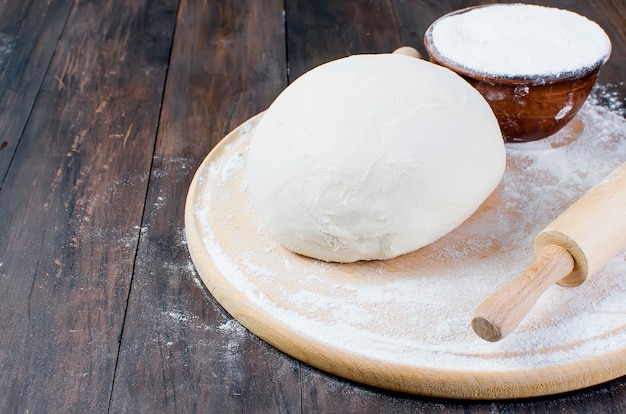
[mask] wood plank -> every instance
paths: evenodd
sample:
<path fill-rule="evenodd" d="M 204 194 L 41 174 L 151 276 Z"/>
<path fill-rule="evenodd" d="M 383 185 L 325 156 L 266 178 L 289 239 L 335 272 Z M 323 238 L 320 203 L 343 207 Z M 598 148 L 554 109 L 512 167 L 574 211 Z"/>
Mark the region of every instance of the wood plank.
<path fill-rule="evenodd" d="M 337 407 L 341 407 L 341 412 L 365 414 L 392 413 L 396 414 L 413 413 L 443 413 L 486 414 L 498 412 L 494 402 L 478 402 L 458 400 L 442 400 L 398 393 L 357 384 L 316 371 L 312 370 L 303 375 L 303 401 L 309 412 L 327 413 L 338 412 Z"/>
<path fill-rule="evenodd" d="M 3 227 L 0 233 L 0 331 L 12 333 L 0 337 L 0 412 L 107 412 L 143 209 L 168 56 L 173 30 L 175 1 L 114 1 L 107 2 L 79 1 L 75 3 L 36 102 L 0 195 L 0 215 Z"/>
<path fill-rule="evenodd" d="M 306 71 L 325 62 L 358 53 L 376 53 L 391 52 L 402 45 L 395 22 L 394 12 L 389 1 L 381 0 L 363 0 L 347 2 L 339 2 L 328 0 L 289 0 L 285 2 L 287 31 L 287 45 L 289 65 L 289 81 L 291 82 Z"/>
<path fill-rule="evenodd" d="M 0 189 L 23 130 L 51 59 L 54 53 L 57 41 L 64 26 L 73 2 L 69 0 L 54 0 L 47 2 L 31 0 L 27 1 L 0 2 Z"/>
<path fill-rule="evenodd" d="M 311 412 L 338 412 L 337 407 L 341 407 L 341 412 L 354 413 L 453 413 L 476 414 L 501 413 L 521 413 L 548 414 L 559 412 L 590 414 L 601 412 L 620 412 L 624 400 L 621 393 L 626 387 L 626 379 L 624 378 L 582 390 L 553 396 L 503 401 L 480 401 L 446 400 L 409 395 L 373 388 L 328 375 L 309 367 L 304 367 L 302 377 L 303 405 L 308 406 Z"/>
<path fill-rule="evenodd" d="M 240 123 L 266 108 L 286 84 L 284 32 L 281 1 L 252 2 L 243 0 L 223 0 L 212 2 L 197 0 L 181 1 L 146 208 L 146 212 L 122 343 L 111 408 L 113 412 L 300 412 L 299 363 L 292 361 L 251 334 L 224 312 L 199 282 L 185 244 L 183 214 L 186 194 L 194 172 L 214 144 Z"/>

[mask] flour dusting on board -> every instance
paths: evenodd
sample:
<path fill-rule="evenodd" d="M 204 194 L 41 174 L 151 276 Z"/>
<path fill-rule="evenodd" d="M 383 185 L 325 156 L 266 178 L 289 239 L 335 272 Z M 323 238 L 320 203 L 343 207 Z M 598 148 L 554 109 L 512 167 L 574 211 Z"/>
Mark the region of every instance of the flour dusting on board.
<path fill-rule="evenodd" d="M 253 121 L 226 145 L 221 146 L 207 165 L 200 168 L 194 210 L 204 248 L 212 264 L 237 294 L 228 302 L 245 301 L 255 312 L 246 318 L 270 318 L 293 335 L 323 343 L 337 350 L 377 360 L 438 369 L 500 371 L 554 366 L 622 350 L 626 339 L 626 250 L 614 258 L 599 272 L 578 288 L 551 287 L 514 333 L 497 343 L 487 343 L 471 332 L 470 321 L 475 307 L 493 291 L 513 278 L 531 261 L 534 236 L 573 202 L 626 160 L 626 120 L 621 116 L 619 103 L 610 109 L 596 103 L 602 90 L 596 87 L 596 95 L 586 103 L 577 116 L 564 130 L 544 140 L 521 144 L 507 144 L 508 164 L 505 176 L 497 189 L 474 215 L 453 232 L 428 247 L 392 260 L 341 264 L 326 263 L 293 254 L 281 247 L 264 228 L 256 216 L 247 192 L 244 170 Z"/>

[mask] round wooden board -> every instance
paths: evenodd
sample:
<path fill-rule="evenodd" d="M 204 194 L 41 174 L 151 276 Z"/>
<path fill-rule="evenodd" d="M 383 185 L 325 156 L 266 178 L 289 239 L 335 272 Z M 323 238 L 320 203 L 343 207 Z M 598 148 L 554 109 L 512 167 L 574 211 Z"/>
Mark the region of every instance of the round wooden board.
<path fill-rule="evenodd" d="M 355 381 L 392 390 L 432 396 L 469 399 L 500 399 L 536 396 L 563 392 L 597 384 L 626 374 L 626 250 L 610 261 L 605 268 L 578 288 L 551 287 L 515 332 L 500 342 L 490 343 L 479 339 L 470 329 L 471 314 L 480 301 L 520 272 L 531 261 L 533 237 L 570 204 L 626 158 L 626 137 L 614 133 L 594 142 L 592 136 L 607 132 L 594 106 L 587 106 L 564 132 L 541 142 L 507 147 L 508 166 L 501 184 L 472 217 L 450 234 L 425 248 L 392 260 L 341 264 L 325 263 L 291 253 L 277 243 L 258 220 L 248 193 L 245 175 L 247 148 L 259 116 L 252 118 L 226 136 L 201 164 L 189 189 L 185 213 L 186 236 L 191 257 L 204 284 L 221 305 L 244 326 L 270 344 L 307 364 Z"/>

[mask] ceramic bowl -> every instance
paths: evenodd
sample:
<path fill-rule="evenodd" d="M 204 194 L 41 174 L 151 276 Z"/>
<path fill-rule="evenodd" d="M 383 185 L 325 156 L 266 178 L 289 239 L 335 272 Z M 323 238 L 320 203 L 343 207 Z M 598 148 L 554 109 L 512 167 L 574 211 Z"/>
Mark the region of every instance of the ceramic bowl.
<path fill-rule="evenodd" d="M 524 142 L 542 139 L 555 133 L 567 124 L 576 114 L 586 100 L 594 85 L 600 69 L 610 55 L 610 41 L 602 29 L 594 23 L 583 17 L 578 15 L 582 19 L 595 27 L 605 35 L 609 50 L 599 54 L 599 58 L 590 57 L 592 63 L 554 73 L 533 73 L 529 74 L 507 73 L 489 73 L 485 70 L 471 68 L 471 65 L 465 65 L 439 49 L 433 35 L 435 28 L 442 20 L 480 9 L 496 6 L 512 6 L 500 4 L 470 7 L 447 14 L 436 20 L 427 30 L 424 42 L 431 61 L 452 70 L 464 78 L 481 93 L 490 105 L 498 121 L 504 138 L 506 142 Z M 485 57 L 496 62 L 506 54 L 497 50 Z M 481 36 L 493 36 L 487 21 L 479 31 Z M 498 32 L 503 38 L 515 36 L 505 33 L 508 27 L 497 27 Z M 541 8 L 553 12 L 560 9 Z M 608 47 L 604 42 L 603 47 Z"/>

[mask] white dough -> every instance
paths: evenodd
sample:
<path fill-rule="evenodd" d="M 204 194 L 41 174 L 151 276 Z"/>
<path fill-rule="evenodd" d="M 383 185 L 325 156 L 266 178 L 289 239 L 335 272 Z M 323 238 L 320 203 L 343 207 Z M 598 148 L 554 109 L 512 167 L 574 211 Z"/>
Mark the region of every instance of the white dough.
<path fill-rule="evenodd" d="M 415 250 L 440 238 L 458 226 L 476 210 L 501 180 L 505 165 L 505 150 L 497 120 L 483 97 L 459 76 L 448 70 L 425 61 L 401 55 L 380 54 L 351 56 L 322 65 L 304 74 L 283 91 L 268 109 L 255 130 L 249 150 L 247 173 L 248 186 L 257 212 L 262 222 L 278 241 L 291 251 L 326 261 L 348 262 L 390 258 Z"/>

